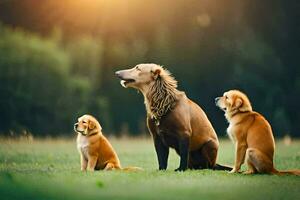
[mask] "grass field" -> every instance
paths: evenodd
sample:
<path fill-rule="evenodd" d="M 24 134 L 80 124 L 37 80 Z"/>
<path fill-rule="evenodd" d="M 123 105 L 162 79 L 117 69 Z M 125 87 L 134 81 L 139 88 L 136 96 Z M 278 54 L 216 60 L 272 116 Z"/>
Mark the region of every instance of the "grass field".
<path fill-rule="evenodd" d="M 178 165 L 179 158 L 172 150 L 169 160 L 168 170 L 164 172 L 157 171 L 157 161 L 152 141 L 144 139 L 127 139 L 111 141 L 118 153 L 123 166 L 139 166 L 146 169 L 142 172 L 123 172 L 119 171 L 86 173 L 80 172 L 79 157 L 76 149 L 75 140 L 52 139 L 31 141 L 25 140 L 14 140 L 0 139 L 0 199 L 112 199 L 173 199 L 244 199 L 300 199 L 300 177 L 291 176 L 261 175 L 247 176 L 238 174 L 233 175 L 226 172 L 209 170 L 178 172 L 173 171 Z M 300 141 L 293 142 L 289 147 L 278 141 L 275 162 L 278 169 L 285 169 L 300 168 Z M 228 140 L 221 140 L 218 162 L 224 164 L 233 164 L 233 146 Z"/>

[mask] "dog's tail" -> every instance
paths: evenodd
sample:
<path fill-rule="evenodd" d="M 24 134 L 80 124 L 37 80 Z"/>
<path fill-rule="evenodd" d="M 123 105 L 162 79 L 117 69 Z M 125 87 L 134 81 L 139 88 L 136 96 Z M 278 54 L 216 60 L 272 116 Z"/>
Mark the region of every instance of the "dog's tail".
<path fill-rule="evenodd" d="M 218 164 L 217 164 L 211 169 L 216 170 L 220 170 L 231 171 L 233 168 L 229 166 L 222 165 Z"/>
<path fill-rule="evenodd" d="M 131 172 L 135 172 L 144 171 L 142 168 L 138 167 L 128 166 L 130 167 L 126 167 L 121 169 L 122 171 Z"/>
<path fill-rule="evenodd" d="M 273 169 L 272 173 L 278 175 L 293 175 L 300 176 L 300 170 L 295 169 L 291 170 L 279 170 Z"/>

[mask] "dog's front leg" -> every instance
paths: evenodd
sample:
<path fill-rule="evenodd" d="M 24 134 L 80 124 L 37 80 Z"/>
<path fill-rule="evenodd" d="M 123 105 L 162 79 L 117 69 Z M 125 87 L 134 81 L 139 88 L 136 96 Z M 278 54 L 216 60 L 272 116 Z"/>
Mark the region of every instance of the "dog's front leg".
<path fill-rule="evenodd" d="M 246 151 L 247 149 L 247 144 L 243 143 L 236 142 L 235 160 L 235 164 L 233 169 L 229 172 L 232 173 L 234 173 L 239 172 L 241 165 L 244 163 Z"/>
<path fill-rule="evenodd" d="M 90 156 L 88 160 L 88 162 L 87 167 L 88 171 L 94 171 L 97 163 L 97 156 Z"/>
<path fill-rule="evenodd" d="M 180 162 L 180 166 L 174 171 L 185 171 L 187 169 L 188 163 L 189 147 L 189 139 L 188 137 L 184 137 L 179 139 L 179 148 Z"/>
<path fill-rule="evenodd" d="M 154 142 L 155 148 L 157 155 L 159 166 L 159 170 L 165 170 L 167 169 L 168 161 L 169 151 L 169 147 L 168 147 L 165 145 L 160 137 L 156 135 L 155 136 L 153 135 Z"/>
<path fill-rule="evenodd" d="M 86 171 L 87 165 L 87 161 L 81 153 L 80 155 L 81 167 L 81 171 Z"/>

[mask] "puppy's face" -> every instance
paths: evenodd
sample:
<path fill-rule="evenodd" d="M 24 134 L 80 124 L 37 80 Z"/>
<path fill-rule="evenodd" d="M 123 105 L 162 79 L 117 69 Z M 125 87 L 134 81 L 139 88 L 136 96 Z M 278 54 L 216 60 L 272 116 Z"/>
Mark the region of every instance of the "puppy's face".
<path fill-rule="evenodd" d="M 226 92 L 225 92 L 222 97 L 217 97 L 215 100 L 216 106 L 217 106 L 225 112 L 228 113 L 230 113 L 234 111 L 240 111 L 242 112 L 251 111 L 252 109 L 250 102 L 247 96 L 243 93 L 237 90 L 231 90 Z"/>
<path fill-rule="evenodd" d="M 87 136 L 93 133 L 94 133 L 97 128 L 97 124 L 96 120 L 92 117 L 88 115 L 83 115 L 82 117 L 78 118 L 78 122 L 74 124 L 74 128 L 75 132 L 79 133 L 83 135 Z"/>
<path fill-rule="evenodd" d="M 155 64 L 140 64 L 130 69 L 122 70 L 118 71 L 115 73 L 118 78 L 121 79 L 120 83 L 124 88 L 130 87 L 134 88 L 139 89 L 143 87 L 143 85 L 147 85 L 154 81 L 159 75 L 161 71 L 161 67 Z"/>

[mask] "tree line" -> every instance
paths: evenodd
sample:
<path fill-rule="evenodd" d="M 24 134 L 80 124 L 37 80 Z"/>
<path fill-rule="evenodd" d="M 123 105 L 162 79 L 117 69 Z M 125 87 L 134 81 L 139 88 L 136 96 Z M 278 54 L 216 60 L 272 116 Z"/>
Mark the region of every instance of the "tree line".
<path fill-rule="evenodd" d="M 36 135 L 52 135 L 69 134 L 78 116 L 85 113 L 91 113 L 99 119 L 105 131 L 111 134 L 128 134 L 137 135 L 146 133 L 145 120 L 145 111 L 142 95 L 133 90 L 123 90 L 114 75 L 114 71 L 133 66 L 139 63 L 151 62 L 163 65 L 170 70 L 179 82 L 179 89 L 185 91 L 188 96 L 202 107 L 212 122 L 220 137 L 225 134 L 227 124 L 222 112 L 215 107 L 214 98 L 230 88 L 239 89 L 247 93 L 252 101 L 254 109 L 266 116 L 273 126 L 275 136 L 291 135 L 300 137 L 299 128 L 300 115 L 297 111 L 300 100 L 300 73 L 298 56 L 299 50 L 297 43 L 299 33 L 297 5 L 297 1 L 270 0 L 262 1 L 254 0 L 204 1 L 155 0 L 147 2 L 136 0 L 106 2 L 98 0 L 93 4 L 80 0 L 44 0 L 43 3 L 35 0 L 0 1 L 0 91 L 1 95 L 0 112 L 0 134 L 18 133 L 27 130 Z"/>

